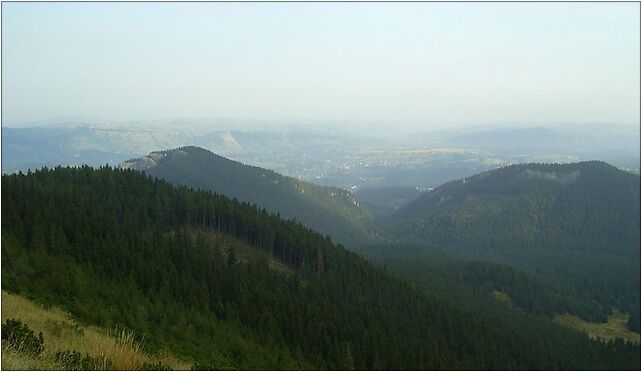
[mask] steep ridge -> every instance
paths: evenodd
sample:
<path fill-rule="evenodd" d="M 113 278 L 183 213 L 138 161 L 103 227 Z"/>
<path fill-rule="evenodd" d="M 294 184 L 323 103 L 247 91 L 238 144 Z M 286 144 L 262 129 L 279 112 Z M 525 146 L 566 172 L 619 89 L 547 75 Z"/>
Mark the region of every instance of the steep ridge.
<path fill-rule="evenodd" d="M 168 350 L 207 369 L 314 369 L 639 369 L 639 347 L 618 341 L 607 343 L 593 341 L 581 333 L 568 330 L 535 318 L 501 310 L 456 306 L 438 296 L 432 296 L 381 271 L 364 260 L 298 224 L 210 192 L 172 186 L 131 171 L 86 167 L 46 169 L 25 175 L 2 176 L 2 288 L 65 309 L 83 321 L 109 328 L 117 326 L 145 335 L 146 345 L 156 351 Z M 229 235 L 257 248 L 291 269 L 286 273 L 271 269 L 265 260 L 237 261 L 233 249 L 224 256 L 220 245 L 205 236 L 206 230 Z M 192 235 L 193 229 L 201 229 L 203 234 Z"/>
<path fill-rule="evenodd" d="M 284 218 L 293 219 L 321 233 L 328 235 L 336 242 L 352 247 L 373 242 L 373 233 L 371 226 L 372 212 L 364 206 L 348 191 L 336 188 L 320 186 L 287 177 L 266 169 L 247 165 L 222 157 L 199 147 L 189 146 L 173 150 L 154 152 L 142 158 L 127 161 L 121 164 L 121 168 L 138 170 L 166 180 L 173 184 L 208 190 L 264 208 L 269 212 L 278 213 Z"/>

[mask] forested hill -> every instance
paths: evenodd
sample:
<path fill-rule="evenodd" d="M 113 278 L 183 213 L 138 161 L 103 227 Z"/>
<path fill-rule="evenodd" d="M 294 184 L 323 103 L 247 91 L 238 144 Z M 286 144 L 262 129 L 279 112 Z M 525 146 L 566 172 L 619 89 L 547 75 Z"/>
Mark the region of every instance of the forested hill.
<path fill-rule="evenodd" d="M 329 236 L 335 241 L 351 247 L 372 242 L 373 231 L 370 229 L 372 214 L 368 208 L 361 205 L 355 197 L 348 191 L 336 188 L 320 186 L 287 177 L 266 169 L 247 165 L 222 157 L 199 147 L 189 146 L 173 150 L 154 152 L 145 157 L 124 162 L 120 167 L 144 171 L 150 175 L 164 179 L 173 184 L 208 190 L 258 206 L 288 219 L 293 218 L 304 225 Z"/>
<path fill-rule="evenodd" d="M 79 319 L 108 328 L 129 329 L 144 337 L 150 352 L 168 350 L 183 358 L 196 362 L 195 368 L 218 369 L 612 369 L 640 369 L 640 347 L 619 341 L 607 343 L 591 341 L 584 334 L 559 327 L 538 318 L 512 312 L 455 305 L 394 278 L 307 228 L 214 193 L 173 186 L 134 171 L 86 167 L 46 169 L 24 175 L 2 176 L 2 288 L 48 304 L 63 307 Z M 209 234 L 221 234 L 239 240 L 290 268 L 286 272 L 275 270 L 264 260 L 239 260 L 233 251 L 208 238 Z"/>
<path fill-rule="evenodd" d="M 574 313 L 588 320 L 606 320 L 614 307 L 630 313 L 629 328 L 640 331 L 640 176 L 621 171 L 603 162 L 592 161 L 570 164 L 526 164 L 509 166 L 447 183 L 424 195 L 400 210 L 388 220 L 384 227 L 391 239 L 418 246 L 400 260 L 411 264 L 431 260 L 429 245 L 433 245 L 476 260 L 507 264 L 526 272 L 575 297 L 588 299 L 594 305 L 565 307 L 559 302 L 544 306 Z M 378 253 L 383 259 L 390 254 Z M 393 246 L 387 251 L 399 250 Z"/>
<path fill-rule="evenodd" d="M 416 241 L 429 242 L 443 247 L 456 246 L 468 249 L 520 249 L 537 248 L 586 250 L 612 253 L 629 257 L 639 257 L 640 247 L 640 176 L 624 172 L 603 162 L 593 161 L 571 164 L 524 164 L 505 167 L 448 183 L 428 193 L 401 209 L 388 220 L 389 232 L 394 236 Z"/>

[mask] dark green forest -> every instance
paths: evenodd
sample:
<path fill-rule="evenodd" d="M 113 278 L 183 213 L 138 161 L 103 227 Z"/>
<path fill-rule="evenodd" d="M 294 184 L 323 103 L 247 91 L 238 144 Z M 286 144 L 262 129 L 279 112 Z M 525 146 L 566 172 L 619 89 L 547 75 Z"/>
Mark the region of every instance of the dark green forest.
<path fill-rule="evenodd" d="M 543 317 L 484 302 L 478 306 L 451 299 L 399 279 L 297 222 L 287 221 L 254 206 L 207 191 L 180 187 L 128 170 L 59 167 L 2 177 L 2 287 L 46 304 L 60 306 L 87 323 L 128 329 L 145 338 L 149 352 L 171 351 L 197 363 L 197 367 L 215 369 L 640 369 L 640 346 L 619 340 L 607 343 L 590 340 L 586 335 L 551 324 Z M 289 273 L 272 270 L 265 259 L 242 261 L 206 234 L 212 231 L 234 237 L 290 267 Z M 461 281 L 478 281 L 475 270 Z"/>
<path fill-rule="evenodd" d="M 618 288 L 623 280 L 615 274 L 618 269 L 618 265 L 602 267 L 605 273 L 612 273 L 611 277 L 602 276 L 603 298 L 595 297 L 598 290 L 585 283 L 587 288 L 583 290 L 562 279 L 553 275 L 536 275 L 526 268 L 520 269 L 511 264 L 483 261 L 484 255 L 467 252 L 454 252 L 434 247 L 394 245 L 390 246 L 373 246 L 358 250 L 368 259 L 387 267 L 399 275 L 434 293 L 442 293 L 447 296 L 457 293 L 455 297 L 465 302 L 488 299 L 494 291 L 504 292 L 510 297 L 513 305 L 528 313 L 551 319 L 557 314 L 571 313 L 591 322 L 606 322 L 607 315 L 611 313 L 613 306 L 621 309 L 635 303 L 635 282 L 629 283 L 630 287 Z M 633 330 L 639 332 L 635 325 L 638 318 L 633 308 L 630 319 L 629 327 Z M 627 299 L 627 294 L 633 297 Z"/>
<path fill-rule="evenodd" d="M 404 236 L 407 241 L 428 241 L 440 247 L 464 247 L 469 250 L 478 249 L 530 250 L 545 247 L 552 249 L 594 251 L 616 254 L 628 258 L 640 258 L 640 177 L 620 170 L 603 162 L 593 161 L 568 164 L 524 164 L 509 166 L 451 182 L 423 195 L 391 216 L 387 222 L 391 225 L 389 231 L 393 238 Z"/>
<path fill-rule="evenodd" d="M 505 288 L 523 309 L 536 314 L 551 315 L 565 311 L 591 321 L 604 322 L 614 306 L 631 314 L 629 327 L 640 332 L 640 177 L 619 170 L 603 162 L 592 161 L 572 164 L 524 164 L 505 167 L 448 183 L 422 196 L 389 217 L 383 227 L 391 241 L 415 247 L 411 249 L 395 245 L 386 249 L 372 248 L 372 253 L 380 260 L 396 257 L 395 265 L 400 272 L 417 271 L 416 265 L 430 265 L 435 245 L 464 260 L 493 262 L 504 266 L 475 264 L 457 269 L 465 271 L 461 279 L 474 286 Z"/>

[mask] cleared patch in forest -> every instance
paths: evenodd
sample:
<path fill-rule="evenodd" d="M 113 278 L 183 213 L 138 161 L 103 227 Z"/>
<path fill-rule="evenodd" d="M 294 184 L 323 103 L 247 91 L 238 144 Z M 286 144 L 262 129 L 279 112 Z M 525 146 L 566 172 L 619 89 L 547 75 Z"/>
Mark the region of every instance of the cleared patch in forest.
<path fill-rule="evenodd" d="M 564 326 L 586 332 L 592 338 L 596 339 L 611 340 L 617 338 L 621 338 L 632 341 L 640 344 L 640 334 L 634 332 L 628 329 L 627 323 L 629 318 L 629 314 L 619 311 L 618 309 L 614 309 L 613 313 L 609 315 L 607 323 L 596 323 L 588 322 L 576 316 L 568 314 L 559 315 L 555 315 L 553 322 Z"/>
<path fill-rule="evenodd" d="M 283 273 L 292 274 L 293 270 L 278 260 L 274 258 L 267 253 L 231 235 L 203 228 L 195 228 L 189 227 L 188 230 L 194 242 L 198 240 L 198 234 L 203 234 L 206 241 L 215 243 L 221 250 L 221 252 L 226 258 L 233 249 L 238 262 L 244 262 L 260 260 L 264 260 L 270 269 Z"/>
<path fill-rule="evenodd" d="M 507 305 L 512 305 L 512 301 L 510 297 L 506 292 L 496 290 L 492 292 L 491 291 L 490 296 L 491 298 L 499 302 L 503 303 Z"/>

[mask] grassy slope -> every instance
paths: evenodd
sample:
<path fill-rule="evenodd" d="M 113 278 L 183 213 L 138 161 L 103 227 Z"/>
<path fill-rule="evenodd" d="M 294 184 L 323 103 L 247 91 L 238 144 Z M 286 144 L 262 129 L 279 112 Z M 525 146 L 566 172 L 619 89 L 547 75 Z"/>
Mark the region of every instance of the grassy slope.
<path fill-rule="evenodd" d="M 2 291 L 2 323 L 8 319 L 17 319 L 28 325 L 35 333 L 42 332 L 45 340 L 45 350 L 38 358 L 18 353 L 3 343 L 2 348 L 2 369 L 9 370 L 60 370 L 65 368 L 55 361 L 55 353 L 59 351 L 70 350 L 86 353 L 95 358 L 106 359 L 112 361 L 112 368 L 116 370 L 132 370 L 136 369 L 145 362 L 154 363 L 159 361 L 176 370 L 190 370 L 191 363 L 181 361 L 171 355 L 152 356 L 142 352 L 142 345 L 134 340 L 131 334 L 120 332 L 109 332 L 97 327 L 82 325 L 73 319 L 67 312 L 54 308 L 47 309 L 21 296 Z"/>
<path fill-rule="evenodd" d="M 586 332 L 591 337 L 595 339 L 600 338 L 606 340 L 612 340 L 616 338 L 621 338 L 633 341 L 640 344 L 640 334 L 634 332 L 628 329 L 627 323 L 629 315 L 614 308 L 613 313 L 608 316 L 608 322 L 604 323 L 593 323 L 585 321 L 576 316 L 568 314 L 558 315 L 554 317 L 553 322 L 568 327 Z"/>

